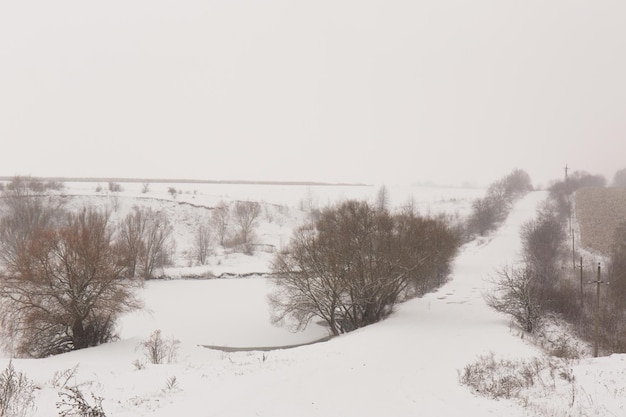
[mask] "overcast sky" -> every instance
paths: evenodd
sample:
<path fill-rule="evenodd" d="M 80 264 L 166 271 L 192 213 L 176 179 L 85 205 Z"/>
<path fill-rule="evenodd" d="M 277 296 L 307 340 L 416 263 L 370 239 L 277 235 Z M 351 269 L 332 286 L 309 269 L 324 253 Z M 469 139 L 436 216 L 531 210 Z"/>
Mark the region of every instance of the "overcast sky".
<path fill-rule="evenodd" d="M 153 177 L 386 183 L 428 181 L 450 184 L 488 183 L 517 167 L 527 170 L 537 184 L 563 176 L 563 165 L 605 175 L 610 180 L 616 170 L 626 167 L 626 2 L 601 0 L 473 0 L 379 0 L 262 0 L 144 0 L 74 1 L 0 1 L 0 175 Z"/>

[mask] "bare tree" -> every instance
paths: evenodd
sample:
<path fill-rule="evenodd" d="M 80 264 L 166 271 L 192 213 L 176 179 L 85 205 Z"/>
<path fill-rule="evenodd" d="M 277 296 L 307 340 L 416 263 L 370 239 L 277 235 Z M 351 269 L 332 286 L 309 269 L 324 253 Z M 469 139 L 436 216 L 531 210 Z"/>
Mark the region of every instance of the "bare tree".
<path fill-rule="evenodd" d="M 418 213 L 417 204 L 413 195 L 409 195 L 405 203 L 402 208 L 402 211 L 405 213 L 414 215 Z"/>
<path fill-rule="evenodd" d="M 528 333 L 532 332 L 540 326 L 543 315 L 539 301 L 539 294 L 540 288 L 537 284 L 533 270 L 529 265 L 524 265 L 519 267 L 504 267 L 498 273 L 498 277 L 494 281 L 495 287 L 493 292 L 485 295 L 485 299 L 488 305 L 498 311 L 510 315 L 518 326 Z"/>
<path fill-rule="evenodd" d="M 472 205 L 472 211 L 467 221 L 467 230 L 470 237 L 476 234 L 482 236 L 497 228 L 506 218 L 513 202 L 533 189 L 528 174 L 522 170 L 516 169 L 506 176 L 494 182 L 489 186 L 486 196 L 475 200 Z"/>
<path fill-rule="evenodd" d="M 144 194 L 148 193 L 150 189 L 150 183 L 146 182 L 147 183 L 143 183 L 141 191 Z"/>
<path fill-rule="evenodd" d="M 317 209 L 317 199 L 313 189 L 309 186 L 306 191 L 306 194 L 304 198 L 300 200 L 299 205 L 300 210 L 311 213 Z"/>
<path fill-rule="evenodd" d="M 508 199 L 513 200 L 533 190 L 532 182 L 530 176 L 526 171 L 519 169 L 515 169 L 509 174 L 504 178 L 505 185 L 506 195 Z"/>
<path fill-rule="evenodd" d="M 376 200 L 376 206 L 378 210 L 387 210 L 389 209 L 390 201 L 389 192 L 386 186 L 385 184 L 381 185 L 377 193 Z"/>
<path fill-rule="evenodd" d="M 329 328 L 333 335 L 338 335 L 342 329 L 338 312 L 341 295 L 343 291 L 343 283 L 336 273 L 338 269 L 334 264 L 331 255 L 332 248 L 323 246 L 317 237 L 317 232 L 313 225 L 308 225 L 300 228 L 294 232 L 288 251 L 281 252 L 275 258 L 272 265 L 272 270 L 280 276 L 276 281 L 276 290 L 268 297 L 273 309 L 273 320 L 278 323 L 288 319 L 293 320 L 294 330 L 303 330 L 313 318 L 317 318 L 323 320 Z"/>
<path fill-rule="evenodd" d="M 0 262 L 2 267 L 16 269 L 21 263 L 21 257 L 26 253 L 26 249 L 38 231 L 51 227 L 62 217 L 63 212 L 60 203 L 54 204 L 49 198 L 34 195 L 29 188 L 14 185 L 9 191 L 7 191 L 0 207 L 0 213 L 4 214 L 0 221 Z"/>
<path fill-rule="evenodd" d="M 66 215 L 64 220 L 54 227 L 45 227 L 37 229 L 27 243 L 20 247 L 19 263 L 7 265 L 5 276 L 0 279 L 0 323 L 7 340 L 13 341 L 15 350 L 21 355 L 40 357 L 96 345 L 110 340 L 114 335 L 114 324 L 120 313 L 139 307 L 133 291 L 138 282 L 122 278 L 122 271 L 114 249 L 113 236 L 107 214 L 90 209 L 84 209 L 79 213 Z"/>
<path fill-rule="evenodd" d="M 155 211 L 151 209 L 145 209 L 146 222 L 143 241 L 143 249 L 140 259 L 140 268 L 142 277 L 147 279 L 152 277 L 156 268 L 162 267 L 169 263 L 169 259 L 170 251 L 173 246 L 173 229 L 166 214 L 160 211 Z"/>
<path fill-rule="evenodd" d="M 193 245 L 196 260 L 203 265 L 205 264 L 210 253 L 211 247 L 211 228 L 207 225 L 200 225 L 196 231 L 194 239 L 194 247 Z"/>
<path fill-rule="evenodd" d="M 224 247 L 225 240 L 228 233 L 230 218 L 230 209 L 227 203 L 220 201 L 217 206 L 213 208 L 211 219 L 211 224 L 214 230 L 217 235 L 220 245 Z"/>
<path fill-rule="evenodd" d="M 503 208 L 497 204 L 499 200 L 486 196 L 487 197 L 475 199 L 472 204 L 472 211 L 467 221 L 468 229 L 471 234 L 475 234 L 483 236 L 495 229 L 496 229 L 499 223 L 502 219 Z"/>
<path fill-rule="evenodd" d="M 125 269 L 125 275 L 129 277 L 135 277 L 137 272 L 139 261 L 145 249 L 144 240 L 146 231 L 147 221 L 146 217 L 148 213 L 144 210 L 134 206 L 133 209 L 120 223 L 118 230 L 118 236 L 117 243 L 121 261 L 122 261 Z"/>
<path fill-rule="evenodd" d="M 560 262 L 563 258 L 564 254 L 564 244 L 566 237 L 563 224 L 558 217 L 556 208 L 545 202 L 538 210 L 536 218 L 523 224 L 521 230 L 521 236 L 525 261 L 531 267 L 535 275 L 542 283 L 542 285 L 550 286 L 555 284 L 558 278 L 560 271 Z"/>
<path fill-rule="evenodd" d="M 168 261 L 169 252 L 173 244 L 172 234 L 173 229 L 165 213 L 146 208 L 134 207 L 133 211 L 124 218 L 120 225 L 119 232 L 118 247 L 127 277 L 133 277 L 138 274 L 147 279 L 152 277 L 155 269 L 164 266 Z"/>
<path fill-rule="evenodd" d="M 276 291 L 270 297 L 276 321 L 291 319 L 301 328 L 306 326 L 311 319 L 317 317 L 324 321 L 334 335 L 356 329 L 381 320 L 389 314 L 397 302 L 405 298 L 422 292 L 435 282 L 443 282 L 440 275 L 446 271 L 457 250 L 459 243 L 458 235 L 439 220 L 423 218 L 409 214 L 393 216 L 388 211 L 381 211 L 364 202 L 349 201 L 339 206 L 324 210 L 315 225 L 308 225 L 297 230 L 287 250 L 277 254 L 272 265 L 273 272 L 277 274 Z"/>
<path fill-rule="evenodd" d="M 238 230 L 238 235 L 241 244 L 246 245 L 250 244 L 258 219 L 261 213 L 261 207 L 259 203 L 250 201 L 239 201 L 234 204 L 233 219 Z"/>

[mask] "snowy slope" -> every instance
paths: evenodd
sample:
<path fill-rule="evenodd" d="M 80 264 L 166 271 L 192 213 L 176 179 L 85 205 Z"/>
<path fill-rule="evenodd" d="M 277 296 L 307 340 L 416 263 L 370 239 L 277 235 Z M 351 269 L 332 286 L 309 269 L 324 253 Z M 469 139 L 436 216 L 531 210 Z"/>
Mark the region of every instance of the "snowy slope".
<path fill-rule="evenodd" d="M 268 289 L 263 279 L 237 280 L 218 280 L 215 287 L 193 287 L 197 281 L 165 281 L 147 289 L 145 296 L 152 312 L 146 313 L 149 323 L 125 319 L 120 342 L 40 360 L 15 360 L 14 364 L 37 382 L 38 416 L 53 416 L 58 389 L 53 382 L 55 373 L 79 364 L 77 374 L 69 381 L 80 385 L 83 391 L 104 397 L 103 406 L 108 416 L 272 416 L 524 416 L 543 415 L 509 400 L 496 401 L 476 396 L 458 382 L 458 371 L 482 354 L 492 352 L 500 356 L 527 358 L 542 354 L 511 331 L 508 319 L 486 307 L 481 294 L 490 286 L 485 280 L 501 265 L 514 262 L 520 248 L 519 225 L 534 214 L 535 206 L 546 196 L 541 191 L 530 194 L 516 205 L 505 225 L 486 242 L 468 244 L 457 259 L 451 281 L 435 293 L 404 303 L 385 321 L 323 343 L 286 350 L 227 353 L 197 346 L 214 336 L 227 342 L 250 343 L 257 338 L 285 336 L 277 333 L 271 335 L 266 308 L 261 301 Z M 545 394 L 540 400 L 556 409 L 550 416 L 583 415 L 624 415 L 625 401 L 626 362 L 621 354 L 608 358 L 587 360 L 573 366 L 577 381 L 578 411 L 567 410 L 571 391 L 563 390 Z M 153 327 L 159 326 L 182 341 L 177 363 L 164 365 L 149 365 L 139 370 L 132 364 L 143 356 L 137 345 Z M 231 309 L 239 304 L 248 316 L 238 321 Z M 243 294 L 239 299 L 219 295 L 229 294 L 225 286 L 233 286 L 232 291 Z M 166 389 L 166 381 L 175 375 L 177 382 L 175 389 Z M 210 288 L 216 293 L 210 297 L 204 292 Z M 200 309 L 206 297 L 206 314 Z M 0 358 L 0 368 L 9 361 Z"/>
<path fill-rule="evenodd" d="M 406 303 L 388 320 L 326 343 L 290 351 L 271 353 L 268 361 L 253 366 L 238 378 L 222 381 L 208 400 L 201 395 L 203 388 L 198 386 L 196 404 L 191 389 L 186 391 L 189 410 L 203 410 L 203 415 L 325 416 L 438 415 L 445 416 L 524 415 L 513 403 L 487 401 L 473 396 L 457 383 L 457 371 L 481 353 L 491 352 L 527 356 L 539 353 L 510 333 L 508 321 L 485 306 L 481 293 L 485 286 L 484 280 L 500 262 L 513 261 L 519 246 L 518 232 L 519 224 L 533 214 L 536 203 L 545 196 L 541 193 L 534 193 L 520 203 L 505 226 L 490 243 L 482 247 L 468 247 L 456 263 L 453 280 L 436 293 Z M 162 415 L 171 414 L 179 405 L 163 410 Z M 236 359 L 254 362 L 254 358 L 239 355 Z"/>

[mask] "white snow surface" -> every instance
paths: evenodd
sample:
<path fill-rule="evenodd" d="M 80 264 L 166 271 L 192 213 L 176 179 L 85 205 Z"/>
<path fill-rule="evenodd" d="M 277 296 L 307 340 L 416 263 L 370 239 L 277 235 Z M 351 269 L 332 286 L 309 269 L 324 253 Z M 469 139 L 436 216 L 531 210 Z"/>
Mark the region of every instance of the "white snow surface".
<path fill-rule="evenodd" d="M 287 346 L 311 342 L 328 336 L 327 329 L 313 323 L 301 332 L 291 332 L 288 328 L 269 325 L 271 317 L 267 297 L 272 287 L 272 281 L 265 278 L 240 278 L 234 279 L 192 280 L 172 281 L 148 281 L 141 295 L 144 302 L 144 309 L 127 315 L 121 320 L 120 335 L 122 339 L 140 336 L 146 338 L 154 329 L 160 329 L 165 335 L 169 335 L 187 343 L 235 348 Z"/>
<path fill-rule="evenodd" d="M 523 416 L 542 415 L 511 400 L 493 400 L 475 395 L 458 381 L 458 372 L 480 355 L 492 352 L 500 357 L 525 358 L 543 355 L 539 350 L 520 338 L 506 317 L 487 308 L 482 295 L 489 287 L 488 279 L 500 265 L 515 263 L 520 250 L 519 229 L 521 224 L 534 215 L 537 204 L 547 196 L 542 192 L 533 192 L 516 204 L 505 224 L 488 239 L 467 244 L 457 258 L 450 281 L 436 292 L 404 303 L 386 320 L 326 342 L 289 349 L 262 351 L 227 352 L 206 348 L 199 345 L 248 346 L 273 346 L 308 342 L 326 334 L 323 328 L 313 325 L 299 335 L 272 325 L 265 297 L 272 285 L 266 278 L 248 278 L 208 280 L 169 280 L 148 282 L 141 294 L 147 309 L 125 316 L 120 324 L 121 341 L 45 359 L 13 359 L 14 366 L 38 383 L 36 416 L 55 415 L 59 388 L 53 383 L 55 373 L 78 365 L 77 373 L 68 383 L 79 384 L 83 392 L 101 396 L 107 416 L 360 416 Z M 554 416 L 578 415 L 625 416 L 626 362 L 623 355 L 614 356 L 584 361 L 573 365 L 579 388 L 579 396 L 585 398 L 587 409 L 570 414 L 567 409 L 567 393 L 559 392 L 541 401 L 554 406 Z M 164 335 L 181 341 L 177 360 L 173 364 L 146 365 L 144 369 L 136 369 L 132 362 L 144 359 L 139 344 L 152 330 L 162 328 Z M 175 376 L 178 384 L 174 389 L 166 389 L 167 379 Z M 10 358 L 0 358 L 0 370 L 5 367 Z M 238 258 L 238 263 L 245 263 L 246 258 Z"/>

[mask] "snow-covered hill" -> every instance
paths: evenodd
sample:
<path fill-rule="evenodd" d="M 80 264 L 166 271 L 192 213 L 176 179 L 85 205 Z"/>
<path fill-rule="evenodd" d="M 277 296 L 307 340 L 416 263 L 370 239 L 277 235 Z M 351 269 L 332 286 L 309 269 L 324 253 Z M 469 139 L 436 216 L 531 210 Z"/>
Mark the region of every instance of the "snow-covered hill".
<path fill-rule="evenodd" d="M 93 205 L 109 211 L 113 222 L 123 218 L 134 206 L 145 207 L 164 212 L 173 224 L 176 247 L 173 267 L 161 272 L 166 276 L 172 278 L 230 274 L 267 273 L 273 251 L 281 250 L 288 244 L 293 229 L 307 220 L 310 212 L 347 199 L 363 199 L 375 202 L 379 186 L 359 185 L 308 185 L 189 183 L 149 183 L 146 191 L 142 183 L 121 183 L 121 192 L 109 192 L 107 183 L 69 182 L 63 191 L 61 199 L 68 208 L 77 209 L 86 205 Z M 255 233 L 256 250 L 254 256 L 245 256 L 235 251 L 225 251 L 216 244 L 206 265 L 198 266 L 193 257 L 193 243 L 195 234 L 201 224 L 208 224 L 213 208 L 222 202 L 230 204 L 239 201 L 253 201 L 261 203 L 261 213 Z M 479 188 L 432 187 L 391 185 L 386 187 L 390 208 L 398 210 L 409 203 L 422 214 L 444 213 L 453 218 L 462 218 L 468 214 L 473 200 L 483 195 L 484 190 Z M 174 195 L 169 190 L 177 191 Z"/>
<path fill-rule="evenodd" d="M 551 387 L 535 394 L 541 397 L 527 409 L 512 401 L 497 401 L 477 396 L 459 383 L 458 372 L 480 355 L 492 353 L 502 357 L 527 358 L 543 355 L 539 350 L 522 339 L 507 318 L 491 310 L 485 305 L 482 295 L 490 285 L 486 280 L 500 265 L 515 262 L 520 247 L 519 226 L 534 214 L 535 207 L 546 195 L 535 191 L 517 203 L 505 225 L 486 241 L 467 244 L 456 261 L 451 281 L 435 293 L 404 303 L 387 320 L 326 342 L 285 350 L 230 352 L 205 348 L 199 345 L 221 344 L 235 346 L 284 342 L 287 334 L 271 327 L 265 297 L 269 285 L 264 278 L 201 281 L 173 280 L 150 283 L 142 294 L 150 311 L 125 317 L 121 324 L 122 339 L 118 342 L 40 360 L 14 360 L 14 365 L 37 382 L 37 416 L 54 415 L 59 388 L 54 381 L 59 372 L 78 365 L 77 373 L 68 382 L 104 398 L 103 407 L 108 416 L 360 416 L 514 416 L 625 415 L 626 360 L 620 355 L 571 364 L 576 384 Z M 135 366 L 143 356 L 138 344 L 156 327 L 181 341 L 178 359 L 174 364 Z M 313 326 L 300 340 L 320 335 Z M 7 365 L 9 358 L 0 359 L 0 369 Z"/>

